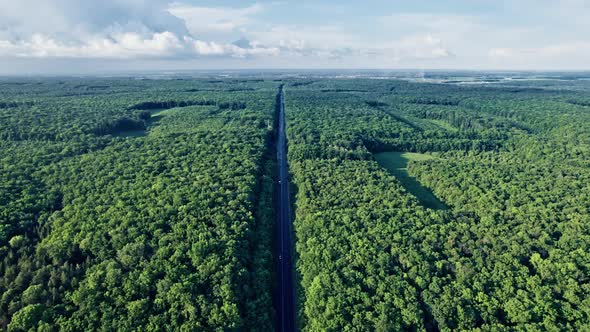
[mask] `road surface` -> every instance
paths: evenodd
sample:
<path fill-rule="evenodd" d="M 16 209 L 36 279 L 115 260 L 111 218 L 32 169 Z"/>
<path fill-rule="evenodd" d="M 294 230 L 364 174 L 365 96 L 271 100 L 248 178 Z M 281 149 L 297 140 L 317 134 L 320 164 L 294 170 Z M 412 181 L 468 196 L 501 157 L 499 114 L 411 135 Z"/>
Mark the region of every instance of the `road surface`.
<path fill-rule="evenodd" d="M 288 165 L 286 151 L 285 112 L 283 90 L 282 85 L 279 89 L 279 123 L 277 145 L 278 180 L 277 211 L 277 247 L 278 253 L 276 256 L 277 261 L 278 287 L 276 291 L 275 302 L 277 317 L 277 331 L 286 332 L 290 332 L 295 331 L 295 305 L 294 300 L 295 290 L 293 280 L 292 247 L 292 233 L 289 190 Z"/>

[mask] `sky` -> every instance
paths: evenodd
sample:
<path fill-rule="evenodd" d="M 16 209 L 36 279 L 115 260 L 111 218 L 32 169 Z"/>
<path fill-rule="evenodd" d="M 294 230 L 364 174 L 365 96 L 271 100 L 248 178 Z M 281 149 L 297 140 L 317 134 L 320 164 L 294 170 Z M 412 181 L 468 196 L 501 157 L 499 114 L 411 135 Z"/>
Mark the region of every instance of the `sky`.
<path fill-rule="evenodd" d="M 0 0 L 0 74 L 60 74 L 219 69 L 420 69 L 527 70 L 590 70 L 590 0 L 375 0 L 353 1 L 317 0 L 279 1 L 218 0 L 214 1 L 184 0 Z"/>

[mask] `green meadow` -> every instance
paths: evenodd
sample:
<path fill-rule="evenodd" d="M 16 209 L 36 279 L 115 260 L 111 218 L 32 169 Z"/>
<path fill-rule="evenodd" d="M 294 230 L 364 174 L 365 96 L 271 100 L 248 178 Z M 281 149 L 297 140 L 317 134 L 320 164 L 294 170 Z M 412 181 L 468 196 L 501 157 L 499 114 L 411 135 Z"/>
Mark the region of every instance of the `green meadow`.
<path fill-rule="evenodd" d="M 419 200 L 421 204 L 428 208 L 439 210 L 446 209 L 445 204 L 440 201 L 430 190 L 422 185 L 413 177 L 408 172 L 408 163 L 411 161 L 417 162 L 429 160 L 434 158 L 432 155 L 407 152 L 385 152 L 374 154 L 374 157 L 378 163 L 388 171 L 391 175 L 395 176 L 406 189 L 409 192 Z"/>

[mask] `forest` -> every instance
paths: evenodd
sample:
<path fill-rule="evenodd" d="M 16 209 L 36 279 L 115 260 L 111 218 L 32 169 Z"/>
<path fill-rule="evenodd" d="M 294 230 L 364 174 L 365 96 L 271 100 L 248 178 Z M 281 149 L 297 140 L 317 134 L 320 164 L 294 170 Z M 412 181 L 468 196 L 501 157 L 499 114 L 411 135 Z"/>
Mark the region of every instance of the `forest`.
<path fill-rule="evenodd" d="M 431 84 L 386 80 L 315 80 L 287 85 L 286 92 L 290 166 L 294 181 L 297 265 L 299 324 L 305 331 L 385 331 L 416 330 L 437 331 L 460 330 L 494 331 L 587 330 L 590 325 L 590 109 L 583 103 L 589 90 L 563 88 L 562 83 L 545 87 L 527 86 Z M 407 161 L 407 172 L 416 186 L 422 186 L 442 202 L 442 207 L 429 206 L 423 197 L 415 196 L 399 166 L 387 168 L 387 163 L 399 163 L 399 155 L 419 156 Z"/>
<path fill-rule="evenodd" d="M 142 81 L 125 79 L 106 81 L 48 79 L 15 85 L 10 81 L 2 83 L 0 117 L 0 284 L 0 329 L 11 331 L 80 331 L 97 330 L 143 331 L 188 330 L 272 330 L 271 234 L 274 220 L 272 204 L 273 161 L 269 149 L 273 135 L 274 107 L 276 84 L 227 81 L 220 83 L 197 80 Z M 245 86 L 252 91 L 240 92 Z"/>
<path fill-rule="evenodd" d="M 293 220 L 297 324 L 302 331 L 549 331 L 590 330 L 590 81 L 541 80 L 463 85 L 452 82 L 436 84 L 393 79 L 296 77 L 204 77 L 161 79 L 113 78 L 0 78 L 0 329 L 10 331 L 273 331 L 277 319 L 273 300 L 276 278 L 273 234 L 276 220 L 276 168 L 277 88 L 283 85 Z"/>

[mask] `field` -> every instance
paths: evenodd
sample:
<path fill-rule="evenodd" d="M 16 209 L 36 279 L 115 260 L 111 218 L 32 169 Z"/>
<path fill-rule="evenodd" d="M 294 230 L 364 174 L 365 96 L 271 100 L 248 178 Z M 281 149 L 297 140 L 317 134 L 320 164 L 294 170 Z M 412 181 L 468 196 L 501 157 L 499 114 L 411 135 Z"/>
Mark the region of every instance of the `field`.
<path fill-rule="evenodd" d="M 446 209 L 445 205 L 427 188 L 423 186 L 413 177 L 408 172 L 408 163 L 432 160 L 433 158 L 431 155 L 407 152 L 382 152 L 374 155 L 374 157 L 379 164 L 390 172 L 403 185 L 406 190 L 418 198 L 423 206 L 433 209 Z"/>
<path fill-rule="evenodd" d="M 298 328 L 304 331 L 428 331 L 589 330 L 590 317 L 590 81 L 573 79 L 503 80 L 487 85 L 476 79 L 466 85 L 437 72 L 436 83 L 417 83 L 407 79 L 335 78 L 310 75 L 270 74 L 266 77 L 170 77 L 166 79 L 124 78 L 5 78 L 0 81 L 0 329 L 11 331 L 105 330 L 140 331 L 187 330 L 220 331 L 270 331 L 276 327 L 277 267 L 286 257 L 276 251 L 277 149 L 279 85 L 284 90 L 288 169 L 291 188 L 293 249 Z"/>

